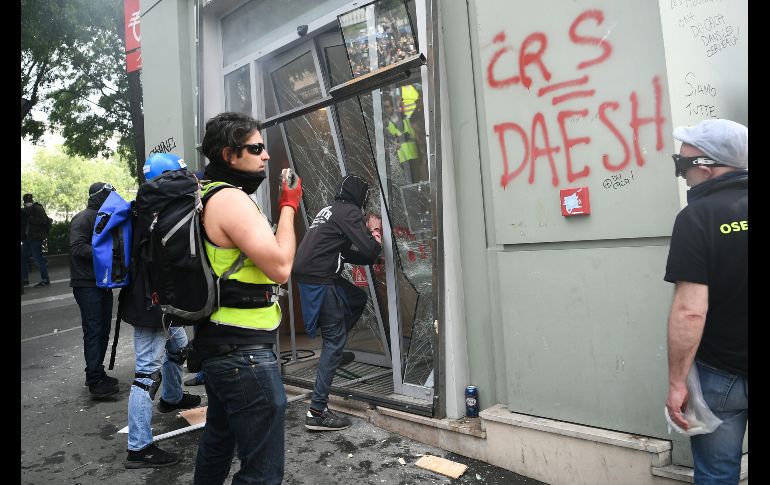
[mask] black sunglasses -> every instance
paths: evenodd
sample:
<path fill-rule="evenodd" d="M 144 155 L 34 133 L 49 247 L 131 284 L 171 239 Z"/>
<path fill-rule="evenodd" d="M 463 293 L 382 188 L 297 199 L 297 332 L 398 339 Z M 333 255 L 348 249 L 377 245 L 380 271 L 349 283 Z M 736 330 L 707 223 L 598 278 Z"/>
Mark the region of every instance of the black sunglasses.
<path fill-rule="evenodd" d="M 715 167 L 724 167 L 725 165 L 721 164 L 706 156 L 684 157 L 678 154 L 673 154 L 672 158 L 675 164 L 675 176 L 684 178 L 687 169 L 699 165 L 707 165 Z"/>
<path fill-rule="evenodd" d="M 237 149 L 244 148 L 250 153 L 254 155 L 259 156 L 265 149 L 265 145 L 262 143 L 257 143 L 253 144 L 245 144 L 234 147 Z"/>

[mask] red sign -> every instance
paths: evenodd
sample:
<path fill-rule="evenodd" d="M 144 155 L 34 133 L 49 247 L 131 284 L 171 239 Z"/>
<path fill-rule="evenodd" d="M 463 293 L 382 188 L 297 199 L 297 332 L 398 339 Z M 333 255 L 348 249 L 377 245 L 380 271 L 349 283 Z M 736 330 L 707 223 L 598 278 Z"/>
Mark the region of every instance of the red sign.
<path fill-rule="evenodd" d="M 140 46 L 140 0 L 124 0 L 124 21 L 125 29 L 126 51 L 127 53 L 139 48 Z"/>
<path fill-rule="evenodd" d="M 141 69 L 142 67 L 141 49 L 137 49 L 127 54 L 126 53 L 126 58 L 127 72 L 129 73 Z"/>
<path fill-rule="evenodd" d="M 562 215 L 566 217 L 578 215 L 586 215 L 590 214 L 590 206 L 589 191 L 588 187 L 579 187 L 560 190 L 560 198 Z"/>
<path fill-rule="evenodd" d="M 366 274 L 364 267 L 358 266 L 353 266 L 351 271 L 353 278 L 353 282 L 356 286 L 361 287 L 366 287 L 368 286 Z"/>

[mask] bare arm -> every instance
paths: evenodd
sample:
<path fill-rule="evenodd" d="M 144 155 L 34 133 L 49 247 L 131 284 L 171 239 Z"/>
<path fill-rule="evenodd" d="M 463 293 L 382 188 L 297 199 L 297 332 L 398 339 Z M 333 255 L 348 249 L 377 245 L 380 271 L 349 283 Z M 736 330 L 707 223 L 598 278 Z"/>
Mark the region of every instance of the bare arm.
<path fill-rule="evenodd" d="M 281 208 L 277 231 L 274 235 L 268 222 L 256 209 L 253 201 L 242 190 L 226 188 L 213 195 L 206 204 L 203 219 L 207 234 L 213 243 L 221 247 L 228 248 L 237 247 L 272 280 L 280 284 L 287 282 L 290 274 L 296 249 L 296 238 L 294 232 L 294 208 L 286 206 Z"/>
<path fill-rule="evenodd" d="M 668 351 L 669 387 L 666 406 L 673 421 L 685 430 L 690 426 L 683 418 L 681 414 L 686 408 L 689 396 L 686 386 L 686 378 L 693 361 L 703 333 L 708 306 L 708 286 L 702 284 L 680 281 L 676 285 L 674 297 L 669 315 L 668 326 Z"/>

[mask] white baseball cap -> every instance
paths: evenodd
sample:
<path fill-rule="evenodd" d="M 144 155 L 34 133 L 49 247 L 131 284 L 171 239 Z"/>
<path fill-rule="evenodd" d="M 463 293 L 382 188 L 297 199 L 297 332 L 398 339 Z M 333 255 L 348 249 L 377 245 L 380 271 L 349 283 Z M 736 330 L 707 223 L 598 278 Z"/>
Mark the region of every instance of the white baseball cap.
<path fill-rule="evenodd" d="M 706 119 L 691 127 L 676 127 L 673 132 L 673 138 L 696 147 L 715 161 L 723 165 L 743 169 L 748 169 L 748 128 L 740 123 L 724 119 Z"/>

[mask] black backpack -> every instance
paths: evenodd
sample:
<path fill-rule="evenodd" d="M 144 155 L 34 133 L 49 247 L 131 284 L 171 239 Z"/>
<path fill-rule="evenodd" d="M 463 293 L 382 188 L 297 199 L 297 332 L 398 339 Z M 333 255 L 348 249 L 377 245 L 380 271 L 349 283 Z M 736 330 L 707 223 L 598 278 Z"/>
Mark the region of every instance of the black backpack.
<path fill-rule="evenodd" d="M 185 169 L 168 172 L 140 186 L 136 200 L 137 225 L 146 229 L 146 239 L 140 250 L 140 264 L 144 265 L 147 273 L 147 289 L 151 303 L 159 307 L 166 325 L 193 325 L 208 318 L 218 306 L 214 272 L 210 267 L 204 246 L 200 219 L 204 201 L 201 196 L 201 189 L 198 179 Z M 221 184 L 207 191 L 206 200 L 217 191 L 232 185 Z"/>
<path fill-rule="evenodd" d="M 201 216 L 204 204 L 215 192 L 233 185 L 221 183 L 213 184 L 202 198 L 200 183 L 193 173 L 183 169 L 167 172 L 140 186 L 133 207 L 133 229 L 131 252 L 131 284 L 120 291 L 115 333 L 109 369 L 113 368 L 120 322 L 124 320 L 135 326 L 164 327 L 196 324 L 208 319 L 220 305 L 238 308 L 257 308 L 274 304 L 278 295 L 286 294 L 278 285 L 249 284 L 228 278 L 242 267 L 246 257 L 244 253 L 218 278 L 211 268 L 205 250 L 202 233 Z"/>

